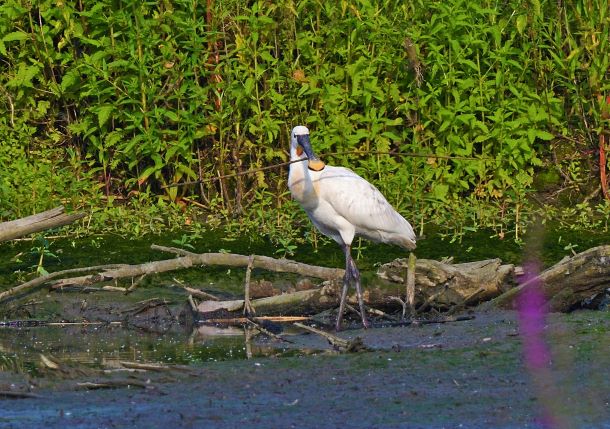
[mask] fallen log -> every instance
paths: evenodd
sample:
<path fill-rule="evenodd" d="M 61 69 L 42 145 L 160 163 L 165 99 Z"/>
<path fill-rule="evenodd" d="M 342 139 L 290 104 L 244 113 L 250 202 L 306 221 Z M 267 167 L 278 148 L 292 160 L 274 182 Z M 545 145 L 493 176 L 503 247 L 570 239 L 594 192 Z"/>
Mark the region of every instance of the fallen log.
<path fill-rule="evenodd" d="M 252 300 L 251 303 L 257 314 L 272 315 L 297 314 L 313 314 L 338 305 L 338 299 L 337 286 L 330 282 L 326 282 L 323 287 L 309 290 L 292 292 L 274 296 Z M 244 303 L 244 299 L 237 300 L 217 301 L 204 301 L 199 304 L 197 308 L 200 319 L 218 318 L 218 316 L 224 313 L 243 313 Z"/>
<path fill-rule="evenodd" d="M 65 214 L 63 205 L 58 207 L 38 214 L 11 221 L 0 223 L 0 242 L 7 241 L 27 235 L 45 230 L 62 226 L 67 225 L 85 216 L 85 213 L 81 213 Z"/>
<path fill-rule="evenodd" d="M 51 281 L 59 277 L 75 273 L 89 272 L 99 270 L 104 270 L 113 269 L 124 266 L 124 264 L 111 264 L 109 265 L 105 265 L 77 268 L 59 271 L 42 276 L 29 281 L 2 292 L 0 292 L 0 303 L 1 303 L 10 299 L 21 297 L 34 292 L 38 290 Z"/>
<path fill-rule="evenodd" d="M 156 274 L 181 269 L 203 266 L 215 265 L 237 267 L 247 267 L 249 263 L 249 256 L 235 254 L 217 253 L 204 253 L 179 257 L 174 259 L 155 261 L 137 265 L 129 265 L 84 276 L 61 279 L 54 283 L 54 287 L 73 285 L 87 285 L 119 279 L 136 277 L 148 274 Z M 325 279 L 341 277 L 343 270 L 309 265 L 285 259 L 275 259 L 270 257 L 255 255 L 252 264 L 252 268 L 262 268 L 270 271 L 281 272 L 287 272 Z"/>
<path fill-rule="evenodd" d="M 516 271 L 514 265 L 502 265 L 499 259 L 459 264 L 452 264 L 441 261 L 418 259 L 415 268 L 415 304 L 418 312 L 434 307 L 438 310 L 451 312 L 480 304 L 482 309 L 493 307 L 514 308 L 520 291 L 524 286 L 515 287 L 516 282 L 513 275 Z M 548 301 L 548 310 L 559 312 L 570 311 L 607 294 L 610 282 L 610 246 L 599 246 L 565 259 L 544 271 L 536 278 L 541 284 Z M 339 301 L 339 285 L 335 282 L 325 282 L 321 288 L 279 295 L 252 301 L 252 305 L 258 314 L 278 315 L 283 314 L 314 314 L 336 307 Z M 377 275 L 386 282 L 377 280 L 365 286 L 363 296 L 368 307 L 400 310 L 403 292 L 408 263 L 407 259 L 398 259 L 380 267 Z M 212 317 L 220 310 L 231 313 L 242 311 L 243 299 L 213 303 L 208 301 L 201 302 L 197 308 L 201 318 Z M 349 303 L 356 304 L 356 298 L 354 293 L 347 298 Z"/>
<path fill-rule="evenodd" d="M 466 263 L 454 264 L 436 260 L 418 259 L 415 268 L 415 300 L 417 311 L 425 310 L 426 306 L 433 305 L 437 307 L 448 308 L 458 305 L 466 306 L 475 304 L 496 297 L 512 287 L 512 275 L 514 271 L 514 266 L 509 264 L 503 266 L 500 259 L 493 259 Z M 382 265 L 377 273 L 380 278 L 399 284 L 404 284 L 408 265 L 408 259 L 397 259 L 389 263 Z"/>
<path fill-rule="evenodd" d="M 513 265 L 502 265 L 499 259 L 460 264 L 453 264 L 432 260 L 418 259 L 415 268 L 415 282 L 414 301 L 419 311 L 431 306 L 444 311 L 458 306 L 462 307 L 470 306 L 499 295 L 511 287 L 511 275 L 514 269 Z M 318 313 L 336 307 L 339 302 L 341 284 L 337 280 L 323 282 L 322 287 L 252 300 L 251 304 L 257 314 L 274 315 L 290 314 L 295 315 Z M 407 259 L 398 259 L 381 267 L 378 272 L 378 279 L 365 285 L 363 295 L 365 303 L 372 308 L 401 309 L 396 297 L 404 294 L 404 286 L 408 263 Z M 243 311 L 244 300 L 231 300 L 227 301 L 203 301 L 198 306 L 199 319 L 215 318 L 224 313 L 235 313 Z M 347 297 L 349 303 L 355 305 L 357 301 L 355 293 Z"/>
<path fill-rule="evenodd" d="M 150 274 L 155 274 L 200 266 L 218 265 L 236 267 L 247 267 L 250 262 L 250 256 L 222 253 L 204 253 L 202 254 L 190 254 L 172 259 L 149 262 L 135 265 L 122 264 L 72 269 L 46 275 L 32 280 L 0 293 L 0 303 L 17 295 L 21 297 L 36 290 L 60 276 L 69 274 L 95 271 L 94 273 L 75 277 L 69 277 L 53 281 L 51 288 L 55 290 L 75 286 L 85 286 L 112 281 L 124 278 L 134 278 Z M 285 259 L 277 259 L 265 256 L 253 255 L 251 268 L 260 268 L 271 271 L 293 273 L 323 279 L 333 279 L 341 277 L 344 271 L 339 269 L 315 266 Z"/>
<path fill-rule="evenodd" d="M 548 311 L 555 312 L 566 312 L 583 306 L 583 304 L 601 294 L 605 294 L 610 284 L 610 246 L 605 245 L 589 249 L 570 258 L 566 258 L 555 265 L 542 272 L 536 277 L 517 287 L 507 291 L 498 297 L 482 305 L 483 309 L 495 307 L 502 308 L 515 308 L 520 291 L 535 281 L 539 282 L 546 297 Z"/>

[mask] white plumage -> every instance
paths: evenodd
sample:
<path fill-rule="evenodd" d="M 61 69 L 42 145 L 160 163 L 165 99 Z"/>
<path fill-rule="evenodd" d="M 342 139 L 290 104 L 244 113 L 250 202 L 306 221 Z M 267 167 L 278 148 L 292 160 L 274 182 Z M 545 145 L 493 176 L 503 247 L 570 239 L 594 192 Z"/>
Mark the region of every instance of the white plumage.
<path fill-rule="evenodd" d="M 309 140 L 309 130 L 303 126 L 297 126 L 291 132 L 291 160 L 298 160 L 304 158 L 303 153 L 307 156 L 307 161 L 291 163 L 288 183 L 292 196 L 302 206 L 317 229 L 324 234 L 333 239 L 343 248 L 346 258 L 346 267 L 339 313 L 336 326 L 339 331 L 350 280 L 354 279 L 364 327 L 368 326 L 364 312 L 359 273 L 351 255 L 351 244 L 355 236 L 360 236 L 373 241 L 394 244 L 411 250 L 416 247 L 416 238 L 412 226 L 387 201 L 377 188 L 347 168 L 330 166 L 326 165 L 315 156 Z"/>

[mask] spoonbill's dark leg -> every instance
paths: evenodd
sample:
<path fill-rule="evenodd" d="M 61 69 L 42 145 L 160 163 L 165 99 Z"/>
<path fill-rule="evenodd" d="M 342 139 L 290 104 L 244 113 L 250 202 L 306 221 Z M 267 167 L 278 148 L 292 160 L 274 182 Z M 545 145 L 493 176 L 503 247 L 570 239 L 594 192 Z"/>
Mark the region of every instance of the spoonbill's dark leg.
<path fill-rule="evenodd" d="M 360 273 L 351 255 L 351 248 L 348 244 L 343 246 L 346 259 L 346 263 L 345 274 L 343 278 L 343 286 L 338 314 L 336 324 L 336 329 L 338 332 L 341 328 L 341 324 L 350 283 L 353 279 L 355 283 L 357 294 L 364 329 L 369 327 L 364 306 L 360 280 Z"/>
<path fill-rule="evenodd" d="M 343 277 L 343 285 L 340 302 L 339 311 L 337 316 L 336 325 L 336 331 L 341 331 L 341 324 L 345 306 L 346 299 L 350 284 L 351 274 L 351 265 L 350 267 L 351 254 L 350 245 L 344 245 L 343 248 L 346 258 L 346 262 L 345 273 Z"/>
<path fill-rule="evenodd" d="M 357 296 L 360 309 L 363 326 L 366 330 L 369 326 L 366 316 L 366 313 L 364 305 L 362 292 L 360 278 L 360 274 L 358 269 L 353 259 L 350 256 L 351 270 L 351 277 L 354 279 Z"/>

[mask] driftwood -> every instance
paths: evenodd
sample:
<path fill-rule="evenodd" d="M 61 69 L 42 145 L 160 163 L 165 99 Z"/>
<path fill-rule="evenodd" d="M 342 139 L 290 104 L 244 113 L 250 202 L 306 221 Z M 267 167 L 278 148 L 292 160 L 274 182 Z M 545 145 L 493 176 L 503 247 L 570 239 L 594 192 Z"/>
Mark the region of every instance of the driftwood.
<path fill-rule="evenodd" d="M 180 371 L 189 372 L 193 369 L 187 366 L 181 365 L 169 365 L 157 363 L 146 363 L 127 361 L 119 361 L 119 364 L 123 367 L 129 369 L 135 369 L 145 371 L 165 372 L 170 371 Z"/>
<path fill-rule="evenodd" d="M 418 312 L 432 306 L 446 310 L 452 308 L 470 306 L 499 295 L 510 287 L 510 278 L 514 268 L 512 265 L 502 265 L 498 259 L 462 264 L 453 264 L 430 260 L 418 259 L 416 263 L 414 301 Z M 251 304 L 258 314 L 274 315 L 283 314 L 313 314 L 336 307 L 339 303 L 340 286 L 336 280 L 324 282 L 320 288 L 289 293 L 253 300 Z M 401 309 L 396 300 L 397 295 L 404 295 L 405 279 L 408 261 L 404 259 L 398 259 L 390 263 L 383 265 L 378 272 L 379 279 L 365 286 L 363 295 L 367 305 L 376 308 Z M 244 300 L 232 300 L 219 302 L 203 301 L 197 306 L 201 318 L 216 317 L 219 312 L 238 312 L 243 310 Z M 355 304 L 357 297 L 353 294 L 347 298 L 350 303 Z"/>
<path fill-rule="evenodd" d="M 510 290 L 491 301 L 484 304 L 483 308 L 499 307 L 504 308 L 512 308 L 516 307 L 518 294 L 524 288 L 536 281 L 541 287 L 547 299 L 548 310 L 555 312 L 564 312 L 580 307 L 583 303 L 594 299 L 598 296 L 605 294 L 610 287 L 610 246 L 606 245 L 589 249 L 570 258 L 566 258 L 520 286 Z"/>
<path fill-rule="evenodd" d="M 151 249 L 180 254 L 186 258 L 191 260 L 190 266 L 199 265 L 214 265 L 238 267 L 248 267 L 252 256 L 252 263 L 251 268 L 258 268 L 276 272 L 282 272 L 293 273 L 305 276 L 317 278 L 325 280 L 340 278 L 344 275 L 344 269 L 330 268 L 306 264 L 286 259 L 277 259 L 270 257 L 258 255 L 252 255 L 248 256 L 236 254 L 220 253 L 208 253 L 198 254 L 170 247 L 151 245 Z M 174 261 L 181 259 L 177 257 Z"/>
<path fill-rule="evenodd" d="M 220 299 L 215 296 L 199 289 L 192 288 L 187 286 L 181 281 L 177 279 L 174 276 L 173 280 L 177 283 L 176 284 L 181 287 L 192 297 L 202 298 L 208 300 L 218 301 Z"/>
<path fill-rule="evenodd" d="M 59 207 L 34 215 L 12 221 L 0 223 L 0 242 L 7 241 L 27 235 L 49 229 L 67 225 L 85 216 L 84 213 L 65 214 L 63 205 Z"/>
<path fill-rule="evenodd" d="M 415 299 L 416 313 L 433 307 L 439 310 L 451 312 L 481 304 L 483 309 L 492 307 L 513 308 L 522 288 L 528 284 L 514 287 L 522 278 L 519 271 L 512 265 L 502 265 L 498 259 L 459 264 L 420 259 L 416 261 L 415 276 Z M 610 246 L 599 246 L 563 260 L 539 274 L 535 281 L 539 281 L 547 298 L 548 310 L 563 312 L 579 308 L 608 294 L 610 282 Z M 337 306 L 339 299 L 339 285 L 331 280 L 319 288 L 253 300 L 252 305 L 259 314 L 314 314 Z M 375 281 L 365 287 L 364 298 L 368 307 L 379 308 L 406 309 L 408 300 L 401 300 L 406 280 L 408 260 L 398 259 L 381 267 L 377 275 L 387 282 Z M 213 303 L 208 301 L 201 302 L 198 307 L 200 316 L 204 318 L 221 310 L 231 313 L 243 310 L 243 299 Z M 348 300 L 352 303 L 357 303 L 353 294 Z"/>
<path fill-rule="evenodd" d="M 495 259 L 466 263 L 454 264 L 434 260 L 418 259 L 415 268 L 415 303 L 418 311 L 423 311 L 430 305 L 449 308 L 458 305 L 470 305 L 485 301 L 497 296 L 511 288 L 511 277 L 514 270 L 514 265 L 502 265 L 500 259 Z M 407 259 L 398 259 L 387 264 L 382 265 L 378 271 L 378 277 L 397 283 L 403 284 L 408 263 Z"/>
<path fill-rule="evenodd" d="M 293 273 L 323 279 L 334 279 L 343 276 L 344 270 L 310 265 L 286 259 L 277 259 L 260 255 L 248 256 L 235 254 L 217 253 L 208 253 L 198 254 L 187 252 L 181 252 L 184 256 L 166 260 L 156 261 L 135 265 L 124 264 L 79 268 L 53 273 L 32 280 L 0 293 L 0 303 L 16 296 L 21 296 L 35 291 L 44 285 L 59 277 L 70 274 L 95 271 L 94 273 L 75 277 L 61 278 L 53 282 L 51 286 L 53 290 L 76 286 L 86 286 L 126 278 L 131 278 L 200 266 L 216 265 L 238 267 L 247 267 L 251 263 L 251 268 L 260 268 L 272 271 Z M 167 251 L 174 251 L 175 249 L 152 245 L 152 248 Z"/>
<path fill-rule="evenodd" d="M 124 278 L 131 278 L 149 274 L 156 274 L 181 269 L 203 266 L 216 265 L 238 267 L 247 267 L 249 263 L 249 256 L 235 254 L 217 253 L 206 253 L 202 254 L 194 254 L 167 260 L 155 261 L 137 265 L 127 265 L 114 269 L 107 270 L 85 276 L 63 279 L 56 282 L 53 286 L 88 285 Z M 284 259 L 276 259 L 269 257 L 256 255 L 253 259 L 252 267 L 278 272 L 288 272 L 325 279 L 337 277 L 343 275 L 343 270 L 314 266 Z"/>
<path fill-rule="evenodd" d="M 77 390 L 91 390 L 108 389 L 131 388 L 151 389 L 155 389 L 155 386 L 150 385 L 145 382 L 138 381 L 131 378 L 130 379 L 118 380 L 109 380 L 101 382 L 82 382 L 76 383 L 75 388 Z"/>
<path fill-rule="evenodd" d="M 48 274 L 34 279 L 0 293 L 0 303 L 10 299 L 22 296 L 36 291 L 54 279 L 71 274 L 95 271 L 98 270 L 111 270 L 126 266 L 123 264 L 111 264 L 109 265 L 102 265 L 64 270 Z"/>

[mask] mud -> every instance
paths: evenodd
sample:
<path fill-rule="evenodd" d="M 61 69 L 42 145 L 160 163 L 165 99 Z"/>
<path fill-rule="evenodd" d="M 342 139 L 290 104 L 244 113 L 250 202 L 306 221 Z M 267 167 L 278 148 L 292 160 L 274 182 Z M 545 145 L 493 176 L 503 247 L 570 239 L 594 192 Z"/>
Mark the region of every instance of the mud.
<path fill-rule="evenodd" d="M 35 393 L 36 398 L 0 399 L 0 428 L 77 428 L 136 427 L 159 428 L 179 427 L 252 428 L 491 428 L 610 428 L 610 381 L 608 374 L 610 359 L 610 312 L 581 311 L 570 314 L 550 314 L 545 327 L 545 340 L 552 352 L 548 367 L 532 372 L 523 363 L 522 340 L 516 314 L 512 312 L 477 313 L 475 319 L 445 324 L 347 331 L 340 334 L 344 339 L 360 336 L 373 352 L 335 355 L 325 340 L 315 335 L 291 329 L 286 335 L 294 344 L 257 336 L 252 344 L 259 353 L 249 360 L 244 353 L 234 360 L 192 360 L 185 369 L 162 371 L 100 373 L 100 366 L 87 365 L 87 371 L 58 374 L 52 371 L 32 371 L 25 368 L 0 371 L 0 391 Z M 121 382 L 123 387 L 111 389 L 80 390 L 79 382 Z M 201 343 L 209 342 L 211 337 L 184 335 L 183 339 Z M 298 355 L 289 357 L 272 357 L 285 355 L 293 349 Z M 145 361 L 152 356 L 135 356 L 136 360 Z M 86 341 L 89 334 L 80 332 L 80 339 Z M 183 334 L 173 334 L 174 340 Z"/>

